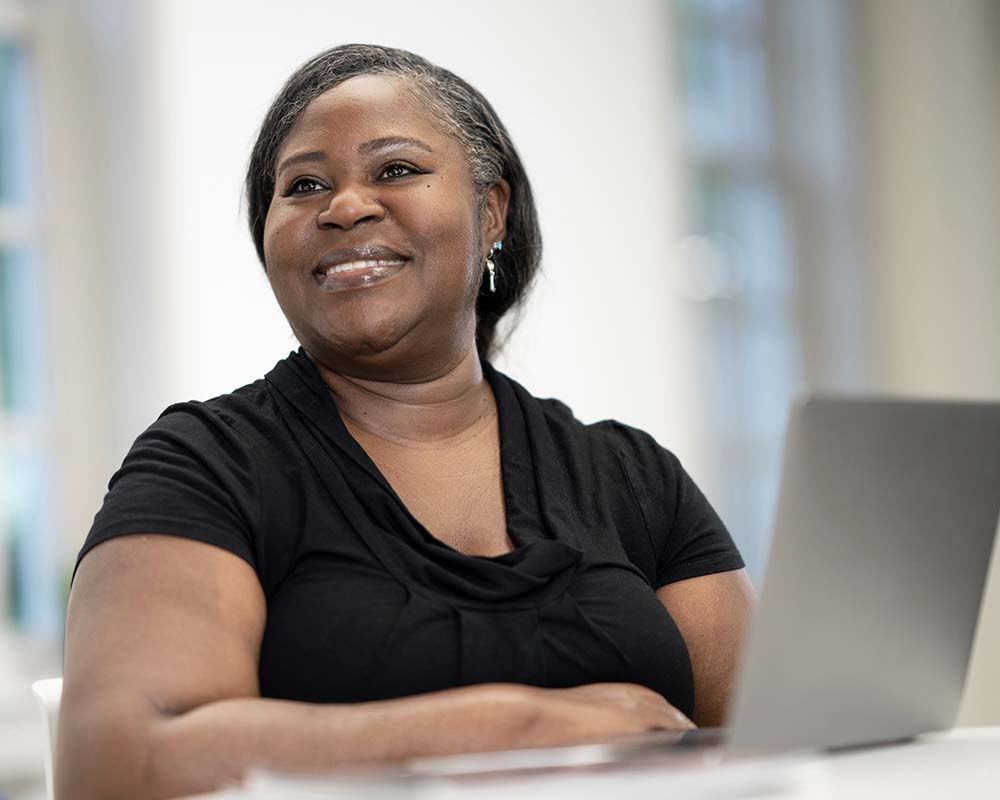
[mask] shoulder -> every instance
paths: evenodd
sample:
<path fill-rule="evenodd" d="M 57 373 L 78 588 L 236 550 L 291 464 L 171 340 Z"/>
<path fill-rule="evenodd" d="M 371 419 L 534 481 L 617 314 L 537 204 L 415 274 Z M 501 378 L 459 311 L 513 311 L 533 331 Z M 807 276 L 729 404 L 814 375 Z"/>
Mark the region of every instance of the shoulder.
<path fill-rule="evenodd" d="M 260 379 L 233 391 L 207 400 L 192 400 L 174 403 L 167 407 L 149 428 L 154 429 L 195 432 L 201 429 L 212 429 L 238 431 L 256 428 L 261 422 L 274 418 L 274 404 L 270 397 L 264 380 Z"/>
<path fill-rule="evenodd" d="M 253 538 L 261 514 L 258 505 L 260 452 L 249 432 L 267 408 L 261 381 L 227 394 L 205 401 L 189 401 L 171 405 L 136 440 L 108 484 L 108 490 L 78 557 L 77 563 L 95 546 L 111 538 L 138 533 L 152 532 L 193 539 L 223 547 L 255 566 L 257 549 Z"/>
<path fill-rule="evenodd" d="M 184 464 L 195 470 L 207 471 L 216 475 L 234 468 L 252 470 L 254 462 L 259 462 L 259 448 L 273 437 L 274 407 L 262 379 L 226 394 L 207 400 L 193 400 L 175 403 L 167 407 L 150 426 L 137 437 L 118 472 L 112 479 L 112 486 L 123 473 L 141 466 L 153 472 L 161 471 L 171 464 Z"/>
<path fill-rule="evenodd" d="M 595 495 L 606 484 L 618 485 L 614 476 L 623 475 L 626 489 L 639 513 L 647 539 L 641 542 L 629 528 L 620 530 L 621 540 L 631 560 L 644 571 L 653 586 L 658 588 L 673 582 L 717 572 L 741 569 L 744 562 L 728 530 L 708 500 L 674 454 L 647 432 L 616 420 L 604 420 L 590 424 L 580 423 L 565 404 L 554 400 L 542 400 L 546 415 L 577 442 L 577 448 L 585 451 L 593 468 Z"/>
<path fill-rule="evenodd" d="M 241 461 L 251 458 L 266 463 L 275 450 L 286 451 L 289 437 L 282 434 L 285 429 L 282 416 L 267 378 L 260 378 L 229 392 L 204 400 L 190 400 L 170 404 L 137 439 L 134 448 L 153 442 L 166 447 L 197 451 L 207 449 L 218 455 L 227 455 Z"/>
<path fill-rule="evenodd" d="M 662 479 L 664 472 L 671 476 L 677 476 L 681 470 L 679 459 L 668 449 L 660 444 L 652 434 L 616 419 L 606 419 L 588 423 L 580 421 L 566 403 L 554 398 L 538 398 L 539 403 L 551 430 L 556 434 L 571 441 L 582 451 L 595 458 L 614 457 L 646 474 L 654 472 Z"/>
<path fill-rule="evenodd" d="M 586 499 L 585 507 L 616 532 L 629 560 L 640 569 L 651 586 L 658 587 L 680 578 L 728 567 L 738 563 L 728 533 L 675 455 L 646 431 L 615 419 L 586 423 L 579 420 L 565 403 L 555 399 L 537 399 L 557 451 L 563 453 L 563 465 L 568 471 L 573 489 L 578 497 Z"/>
<path fill-rule="evenodd" d="M 658 442 L 654 436 L 644 430 L 615 419 L 606 419 L 588 423 L 578 419 L 567 404 L 555 398 L 536 398 L 557 451 L 562 453 L 565 465 L 576 477 L 579 491 L 586 491 L 589 496 L 612 493 L 620 495 L 615 502 L 628 502 L 639 510 L 647 527 L 665 529 L 672 527 L 680 507 L 691 494 L 691 479 L 675 454 Z"/>
<path fill-rule="evenodd" d="M 658 443 L 654 437 L 645 431 L 615 419 L 606 419 L 594 422 L 582 422 L 568 404 L 557 398 L 537 397 L 514 380 L 486 364 L 488 377 L 502 396 L 497 401 L 509 409 L 519 406 L 530 428 L 538 434 L 543 427 L 547 436 L 564 455 L 579 464 L 590 462 L 599 469 L 616 461 L 631 465 L 643 475 L 654 475 L 661 486 L 665 477 L 668 483 L 679 478 L 684 473 L 676 456 Z M 510 397 L 516 402 L 504 403 L 504 399 Z"/>
<path fill-rule="evenodd" d="M 209 399 L 180 402 L 168 406 L 150 426 L 138 436 L 118 469 L 110 479 L 106 501 L 124 496 L 134 499 L 157 497 L 161 501 L 169 488 L 172 502 L 179 503 L 182 498 L 208 499 L 238 510 L 248 524 L 258 514 L 255 508 L 261 469 L 275 460 L 268 450 L 279 437 L 275 433 L 275 409 L 264 380 L 257 380 L 232 392 Z"/>

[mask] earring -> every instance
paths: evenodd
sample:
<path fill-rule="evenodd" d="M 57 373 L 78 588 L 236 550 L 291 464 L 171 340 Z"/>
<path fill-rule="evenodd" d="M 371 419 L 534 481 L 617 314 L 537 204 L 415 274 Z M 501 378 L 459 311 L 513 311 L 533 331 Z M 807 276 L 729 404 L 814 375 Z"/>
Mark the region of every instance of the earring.
<path fill-rule="evenodd" d="M 490 292 L 495 293 L 496 289 L 495 282 L 495 276 L 496 268 L 493 260 L 494 254 L 502 250 L 503 245 L 501 241 L 494 242 L 486 259 L 486 267 L 489 273 Z"/>

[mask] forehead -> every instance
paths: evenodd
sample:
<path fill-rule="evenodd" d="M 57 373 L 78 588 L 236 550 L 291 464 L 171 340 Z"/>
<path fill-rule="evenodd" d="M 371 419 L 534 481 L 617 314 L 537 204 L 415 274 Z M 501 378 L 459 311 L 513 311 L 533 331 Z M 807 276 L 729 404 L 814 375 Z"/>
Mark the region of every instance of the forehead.
<path fill-rule="evenodd" d="M 364 75 L 351 78 L 329 89 L 310 102 L 299 116 L 280 148 L 279 156 L 301 146 L 321 146 L 329 148 L 339 145 L 353 146 L 360 142 L 391 136 L 416 138 L 427 141 L 432 147 L 461 152 L 460 144 L 429 111 L 406 80 L 396 76 L 382 75 Z"/>

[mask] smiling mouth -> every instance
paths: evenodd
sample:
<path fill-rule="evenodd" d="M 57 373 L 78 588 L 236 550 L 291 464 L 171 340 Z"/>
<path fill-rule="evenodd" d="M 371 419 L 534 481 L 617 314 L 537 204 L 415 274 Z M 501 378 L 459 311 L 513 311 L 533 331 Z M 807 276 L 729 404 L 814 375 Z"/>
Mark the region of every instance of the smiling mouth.
<path fill-rule="evenodd" d="M 319 277 L 325 277 L 341 273 L 353 271 L 366 270 L 378 268 L 389 268 L 401 265 L 404 260 L 400 259 L 385 260 L 381 259 L 370 259 L 368 260 L 360 260 L 347 262 L 327 268 L 316 273 Z"/>
<path fill-rule="evenodd" d="M 366 245 L 358 247 L 329 252 L 322 258 L 313 271 L 313 276 L 322 291 L 333 292 L 376 285 L 395 276 L 406 264 L 408 258 L 386 247 L 373 245 Z"/>

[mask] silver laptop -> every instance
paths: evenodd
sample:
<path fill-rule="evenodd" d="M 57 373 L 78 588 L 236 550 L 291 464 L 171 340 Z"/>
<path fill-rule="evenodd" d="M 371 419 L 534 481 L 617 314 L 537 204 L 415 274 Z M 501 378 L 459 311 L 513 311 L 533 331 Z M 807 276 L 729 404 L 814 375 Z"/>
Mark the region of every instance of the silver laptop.
<path fill-rule="evenodd" d="M 793 406 L 786 440 L 781 491 L 767 572 L 737 694 L 728 744 L 732 750 L 776 751 L 800 748 L 829 748 L 887 741 L 952 727 L 957 716 L 1000 511 L 1000 404 L 830 398 L 816 397 Z"/>

